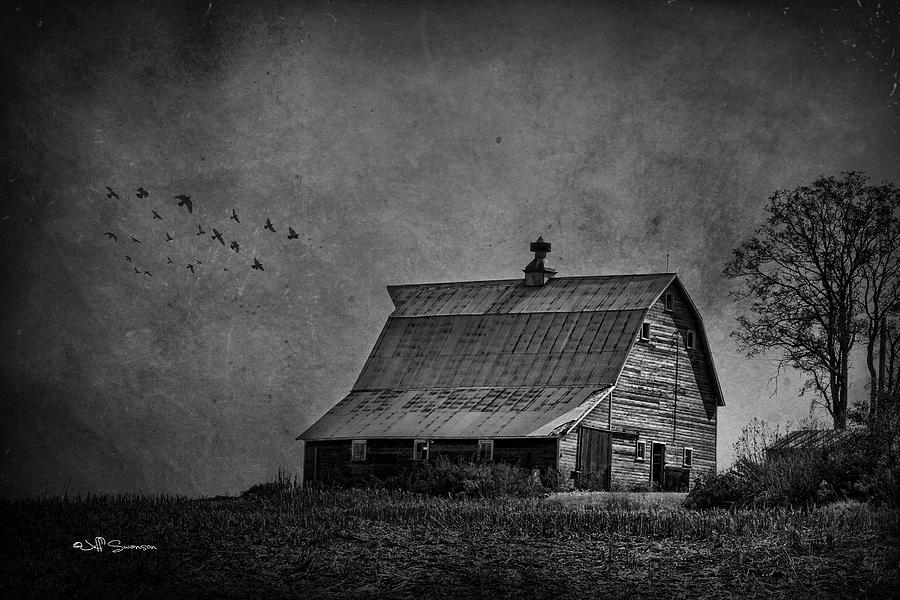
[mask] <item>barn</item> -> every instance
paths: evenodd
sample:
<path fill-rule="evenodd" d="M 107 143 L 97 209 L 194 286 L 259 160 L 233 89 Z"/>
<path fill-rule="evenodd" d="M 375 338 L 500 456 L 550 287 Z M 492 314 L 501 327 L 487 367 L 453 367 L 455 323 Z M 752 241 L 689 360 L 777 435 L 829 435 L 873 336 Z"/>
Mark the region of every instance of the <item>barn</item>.
<path fill-rule="evenodd" d="M 724 401 L 700 314 L 675 273 L 558 277 L 545 259 L 552 246 L 540 238 L 529 247 L 535 256 L 518 279 L 387 286 L 394 308 L 351 391 L 298 437 L 304 444 L 303 479 L 326 479 L 335 475 L 384 477 L 416 463 L 444 456 L 454 459 L 510 462 L 530 468 L 558 469 L 575 484 L 589 480 L 604 487 L 648 485 L 662 489 L 680 489 L 697 476 L 716 469 L 717 409 Z"/>

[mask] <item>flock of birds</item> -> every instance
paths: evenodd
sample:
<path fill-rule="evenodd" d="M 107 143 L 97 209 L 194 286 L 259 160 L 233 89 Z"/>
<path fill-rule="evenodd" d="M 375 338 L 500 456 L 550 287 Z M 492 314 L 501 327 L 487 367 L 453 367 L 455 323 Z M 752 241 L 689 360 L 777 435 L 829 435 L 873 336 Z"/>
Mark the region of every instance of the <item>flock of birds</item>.
<path fill-rule="evenodd" d="M 177 207 L 186 209 L 189 215 L 193 215 L 193 203 L 190 195 L 180 194 L 172 198 L 177 201 Z M 210 240 L 219 242 L 222 246 L 226 248 L 226 241 L 221 232 L 215 227 L 210 227 L 211 231 Z M 107 191 L 106 197 L 110 199 L 121 200 L 120 195 L 111 186 L 105 186 Z M 239 240 L 231 240 L 227 247 L 238 255 L 241 251 L 241 246 Z M 150 196 L 149 192 L 143 187 L 138 187 L 135 191 L 135 196 L 141 200 Z M 251 270 L 265 271 L 264 264 L 254 255 Z M 271 233 L 278 233 L 270 218 L 266 218 L 265 225 L 261 228 Z M 289 225 L 287 240 L 299 240 L 299 234 Z M 113 231 L 107 231 L 102 234 L 115 243 L 118 243 L 118 234 Z M 152 277 L 151 271 L 139 269 L 137 266 L 133 266 L 134 274 Z M 205 236 L 210 232 L 204 229 L 202 224 L 197 224 L 196 236 Z M 195 264 L 204 264 L 199 259 L 195 263 L 187 263 L 184 267 L 196 275 Z M 241 220 L 236 210 L 232 207 L 230 220 L 241 224 Z M 150 208 L 151 220 L 163 220 L 161 215 L 155 210 Z M 169 231 L 165 231 L 165 239 L 168 244 L 176 239 Z M 133 244 L 143 244 L 142 240 L 130 234 L 128 236 Z M 166 265 L 172 265 L 176 263 L 170 256 L 166 256 Z M 134 259 L 128 254 L 123 256 L 128 263 L 133 263 Z M 229 271 L 228 267 L 223 267 L 223 271 Z"/>

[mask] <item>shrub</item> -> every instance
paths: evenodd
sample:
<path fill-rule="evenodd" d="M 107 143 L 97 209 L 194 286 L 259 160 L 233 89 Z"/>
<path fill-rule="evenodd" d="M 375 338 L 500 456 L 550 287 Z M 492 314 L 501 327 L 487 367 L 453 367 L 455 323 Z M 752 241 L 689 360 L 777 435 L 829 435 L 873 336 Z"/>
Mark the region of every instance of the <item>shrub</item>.
<path fill-rule="evenodd" d="M 745 480 L 743 480 L 735 470 L 731 469 L 720 473 L 714 473 L 698 478 L 694 486 L 690 491 L 684 503 L 685 508 L 693 509 L 728 508 L 745 502 L 752 495 Z"/>
<path fill-rule="evenodd" d="M 627 486 L 627 491 L 637 493 L 647 493 L 651 491 L 651 486 L 649 482 L 641 482 L 639 483 L 632 483 Z"/>
<path fill-rule="evenodd" d="M 503 496 L 530 497 L 539 495 L 561 485 L 561 476 L 557 473 L 547 470 L 543 472 L 505 463 L 477 463 L 469 461 L 457 462 L 449 460 L 445 457 L 440 457 L 435 460 L 426 462 L 413 466 L 397 476 L 391 478 L 386 482 L 388 486 L 425 494 L 477 498 L 495 498 Z"/>
<path fill-rule="evenodd" d="M 545 468 L 538 471 L 539 480 L 544 489 L 548 492 L 557 492 L 563 490 L 568 486 L 569 478 L 563 471 L 555 468 Z"/>
<path fill-rule="evenodd" d="M 580 473 L 576 481 L 576 486 L 579 490 L 588 491 L 603 491 L 607 489 L 606 478 L 605 476 L 597 473 Z"/>
<path fill-rule="evenodd" d="M 699 479 L 686 500 L 685 506 L 689 508 L 705 508 L 755 505 L 805 507 L 841 500 L 873 501 L 892 505 L 900 502 L 900 469 L 892 465 L 878 434 L 867 430 L 859 430 L 849 434 L 838 442 L 823 448 L 798 449 L 773 455 L 758 451 L 758 445 L 751 445 L 752 451 L 743 452 L 728 471 Z"/>

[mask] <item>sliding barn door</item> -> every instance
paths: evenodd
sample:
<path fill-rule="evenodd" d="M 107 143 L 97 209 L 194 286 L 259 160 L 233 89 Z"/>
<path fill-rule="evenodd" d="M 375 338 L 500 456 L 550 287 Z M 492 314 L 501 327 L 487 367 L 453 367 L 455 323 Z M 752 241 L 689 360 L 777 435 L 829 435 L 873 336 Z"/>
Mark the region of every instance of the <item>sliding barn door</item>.
<path fill-rule="evenodd" d="M 609 489 L 611 456 L 610 437 L 608 432 L 587 427 L 579 427 L 578 443 L 577 468 L 581 477 L 588 477 L 594 481 L 600 481 L 605 489 Z"/>

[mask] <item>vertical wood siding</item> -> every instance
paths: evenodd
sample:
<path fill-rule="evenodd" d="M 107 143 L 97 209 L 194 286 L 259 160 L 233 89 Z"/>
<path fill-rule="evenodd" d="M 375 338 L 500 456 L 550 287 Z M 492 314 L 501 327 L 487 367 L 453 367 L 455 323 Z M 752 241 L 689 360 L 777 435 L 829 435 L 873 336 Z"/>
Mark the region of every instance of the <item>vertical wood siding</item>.
<path fill-rule="evenodd" d="M 692 483 L 699 474 L 716 471 L 716 394 L 711 373 L 711 367 L 700 347 L 700 325 L 675 285 L 666 290 L 674 296 L 674 306 L 671 312 L 665 310 L 665 293 L 649 310 L 647 320 L 652 323 L 650 340 L 637 340 L 627 358 L 612 397 L 612 483 L 628 486 L 649 483 L 651 442 L 666 443 L 666 466 L 682 467 L 682 450 L 686 447 L 693 447 L 693 465 L 690 478 Z M 576 469 L 578 433 L 577 427 L 559 440 L 559 467 L 567 476 Z M 609 425 L 609 406 L 605 400 L 590 412 L 580 424 L 606 430 Z M 646 441 L 646 455 L 643 461 L 635 459 L 635 445 L 638 440 Z M 676 346 L 673 342 L 678 331 L 678 395 L 676 412 L 675 400 Z M 695 331 L 695 348 L 685 348 L 687 330 Z"/>
<path fill-rule="evenodd" d="M 674 295 L 674 307 L 671 312 L 664 310 L 665 294 L 650 309 L 646 319 L 652 323 L 650 340 L 637 340 L 626 361 L 616 386 L 612 408 L 613 430 L 634 435 L 628 440 L 620 438 L 613 446 L 613 477 L 626 485 L 648 481 L 650 466 L 649 454 L 651 441 L 666 444 L 666 465 L 681 467 L 683 447 L 693 447 L 693 465 L 690 478 L 692 483 L 699 474 L 716 470 L 716 395 L 709 363 L 700 347 L 700 325 L 676 285 L 671 285 L 667 292 Z M 647 441 L 647 458 L 642 462 L 634 460 L 634 439 Z M 685 348 L 687 330 L 695 331 L 695 348 Z M 677 361 L 678 381 L 677 410 L 675 402 L 676 346 L 677 339 Z"/>

